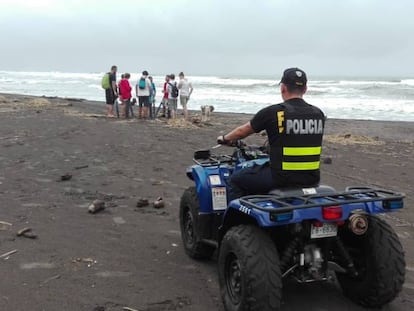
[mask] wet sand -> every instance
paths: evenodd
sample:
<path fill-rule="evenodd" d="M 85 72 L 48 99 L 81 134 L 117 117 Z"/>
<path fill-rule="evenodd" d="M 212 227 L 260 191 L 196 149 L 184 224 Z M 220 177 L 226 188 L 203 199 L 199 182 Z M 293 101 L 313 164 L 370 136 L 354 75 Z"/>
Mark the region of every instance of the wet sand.
<path fill-rule="evenodd" d="M 184 254 L 179 231 L 178 216 L 179 200 L 184 189 L 191 185 L 185 174 L 186 167 L 192 164 L 192 155 L 195 150 L 208 148 L 215 145 L 216 137 L 249 120 L 251 116 L 246 114 L 213 113 L 209 123 L 193 124 L 180 121 L 168 122 L 164 119 L 154 121 L 110 119 L 104 117 L 105 104 L 73 99 L 48 98 L 0 94 L 0 255 L 16 250 L 13 254 L 0 258 L 0 310 L 122 310 L 127 307 L 142 311 L 169 310 L 223 310 L 219 294 L 215 261 L 193 261 Z M 414 123 L 346 120 L 328 120 L 323 150 L 323 159 L 332 158 L 332 164 L 322 164 L 322 182 L 333 186 L 339 190 L 351 185 L 373 186 L 406 192 L 405 209 L 384 217 L 392 224 L 399 235 L 406 251 L 407 273 L 403 293 L 384 310 L 414 310 L 414 214 L 413 210 L 414 184 Z M 284 288 L 283 310 L 302 310 L 305 305 L 308 310 L 365 310 L 346 300 L 335 283 L 304 285 L 289 283 Z M 151 206 L 137 209 L 136 204 L 140 198 L 146 198 L 151 202 L 162 196 L 165 202 L 165 209 L 155 209 Z M 95 199 L 104 200 L 107 207 L 104 211 L 94 214 L 88 213 L 88 206 Z M 17 237 L 15 232 L 29 226 L 37 238 Z M 259 135 L 252 135 L 247 142 L 260 143 L 265 139 Z M 70 180 L 62 181 L 60 177 L 66 174 L 73 175 Z M 232 152 L 223 146 L 219 152 Z"/>

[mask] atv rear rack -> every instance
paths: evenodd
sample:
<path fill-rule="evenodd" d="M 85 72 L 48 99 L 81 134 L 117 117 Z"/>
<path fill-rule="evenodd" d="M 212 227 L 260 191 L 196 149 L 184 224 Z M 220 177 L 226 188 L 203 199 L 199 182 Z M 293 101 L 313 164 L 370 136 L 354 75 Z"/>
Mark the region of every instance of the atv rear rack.
<path fill-rule="evenodd" d="M 294 210 L 316 207 L 338 206 L 343 204 L 364 203 L 379 201 L 388 202 L 395 201 L 402 202 L 402 200 L 405 196 L 404 194 L 388 190 L 365 187 L 348 187 L 344 192 L 329 194 L 316 194 L 292 196 L 266 195 L 253 195 L 241 197 L 239 200 L 240 204 L 245 206 L 267 212 L 275 212 L 279 213 L 290 212 Z"/>

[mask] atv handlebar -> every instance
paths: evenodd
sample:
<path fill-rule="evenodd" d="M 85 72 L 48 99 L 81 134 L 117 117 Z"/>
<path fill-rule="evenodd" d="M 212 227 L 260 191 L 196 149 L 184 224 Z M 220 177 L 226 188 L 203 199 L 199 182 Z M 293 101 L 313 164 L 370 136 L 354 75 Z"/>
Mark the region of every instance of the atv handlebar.
<path fill-rule="evenodd" d="M 226 135 L 222 135 L 217 138 L 217 144 L 226 146 L 240 148 L 246 145 L 243 140 L 227 140 L 223 137 Z"/>
<path fill-rule="evenodd" d="M 229 143 L 223 144 L 219 144 L 206 150 L 199 150 L 194 153 L 193 161 L 199 165 L 206 166 L 210 166 L 219 165 L 223 163 L 232 163 L 237 162 L 243 160 L 250 160 L 260 158 L 266 158 L 269 156 L 268 154 L 266 145 L 262 146 L 254 145 L 248 145 L 242 140 L 236 140 Z M 230 155 L 222 155 L 212 154 L 211 149 L 217 149 L 218 147 L 223 146 L 235 147 L 234 152 Z"/>

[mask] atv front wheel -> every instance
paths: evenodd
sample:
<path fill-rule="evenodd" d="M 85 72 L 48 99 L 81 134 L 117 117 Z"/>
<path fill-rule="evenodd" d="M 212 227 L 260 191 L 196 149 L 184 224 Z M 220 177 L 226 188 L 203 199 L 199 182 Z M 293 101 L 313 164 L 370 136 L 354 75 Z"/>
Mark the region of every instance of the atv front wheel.
<path fill-rule="evenodd" d="M 215 250 L 213 246 L 206 244 L 202 242 L 198 232 L 199 208 L 199 204 L 197 195 L 195 187 L 190 187 L 186 189 L 182 196 L 180 204 L 180 216 L 179 214 L 180 222 L 181 235 L 182 239 L 184 248 L 186 252 L 191 258 L 198 259 L 209 259 L 213 254 Z"/>
<path fill-rule="evenodd" d="M 347 229 L 341 234 L 341 238 L 355 266 L 358 276 L 354 277 L 343 273 L 337 273 L 338 280 L 342 288 L 344 295 L 359 304 L 365 307 L 378 308 L 390 302 L 397 297 L 402 288 L 405 277 L 405 262 L 403 249 L 398 237 L 392 227 L 383 220 L 375 216 L 370 216 L 368 230 L 364 235 L 360 236 L 354 234 Z"/>
<path fill-rule="evenodd" d="M 279 265 L 279 258 L 277 250 L 274 244 L 268 235 L 262 229 L 249 225 L 241 225 L 232 228 L 225 234 L 220 247 L 218 263 L 220 289 L 222 298 L 226 311 L 258 310 L 262 311 L 279 310 L 282 291 L 282 278 Z"/>

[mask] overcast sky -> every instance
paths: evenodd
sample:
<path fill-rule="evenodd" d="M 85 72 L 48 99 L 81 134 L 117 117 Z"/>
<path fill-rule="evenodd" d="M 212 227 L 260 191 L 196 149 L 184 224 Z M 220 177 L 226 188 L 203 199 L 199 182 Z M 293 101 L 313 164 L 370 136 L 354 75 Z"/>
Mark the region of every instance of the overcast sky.
<path fill-rule="evenodd" d="M 155 74 L 184 71 L 192 75 L 279 75 L 285 67 L 297 66 L 314 75 L 405 76 L 414 76 L 414 1 L 408 0 L 236 0 L 121 0 L 117 1 L 97 0 L 0 0 L 0 34 L 1 44 L 0 70 L 94 72 L 107 71 L 112 64 L 118 65 L 120 71 L 138 72 L 145 69 Z"/>

